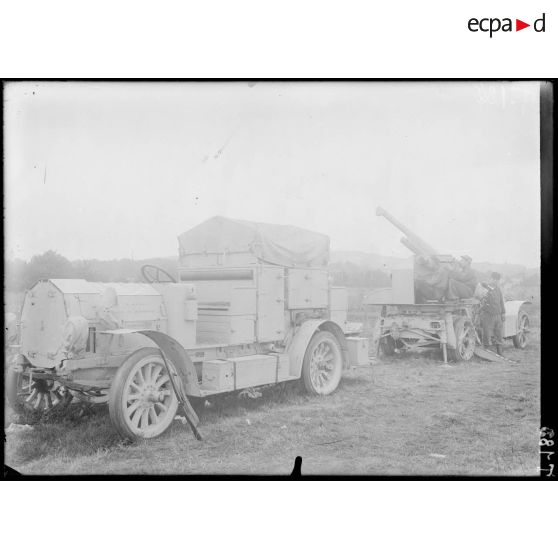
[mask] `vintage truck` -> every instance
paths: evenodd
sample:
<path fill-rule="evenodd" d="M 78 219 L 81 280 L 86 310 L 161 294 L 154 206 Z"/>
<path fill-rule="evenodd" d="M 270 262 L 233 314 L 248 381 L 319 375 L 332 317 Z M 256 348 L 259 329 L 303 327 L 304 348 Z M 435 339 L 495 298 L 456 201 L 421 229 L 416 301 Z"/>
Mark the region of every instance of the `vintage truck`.
<path fill-rule="evenodd" d="M 451 265 L 452 257 L 440 253 L 411 231 L 383 208 L 377 207 L 376 214 L 385 218 L 406 235 L 400 241 L 414 253 L 413 263 L 406 269 L 394 269 L 391 274 L 391 287 L 375 290 L 368 294 L 364 301 L 365 306 L 381 307 L 381 314 L 376 324 L 375 338 L 377 342 L 377 348 L 387 355 L 392 355 L 396 352 L 424 348 L 441 348 L 444 362 L 450 358 L 456 361 L 468 361 L 475 355 L 486 360 L 499 361 L 504 359 L 495 353 L 482 347 L 481 342 L 479 303 L 479 298 L 441 302 L 437 301 L 425 301 L 417 303 L 415 284 L 415 258 L 436 256 L 442 265 Z M 528 344 L 529 318 L 526 308 L 531 302 L 522 300 L 510 300 L 505 302 L 506 319 L 504 323 L 503 338 L 513 340 L 514 347 L 523 349 Z"/>
<path fill-rule="evenodd" d="M 74 396 L 92 403 L 108 403 L 112 424 L 122 436 L 132 439 L 158 437 L 171 425 L 179 403 L 173 379 L 179 378 L 193 424 L 198 425 L 197 413 L 207 398 L 298 379 L 309 394 L 329 395 L 338 387 L 344 369 L 368 364 L 367 339 L 359 337 L 360 326 L 347 320 L 347 290 L 330 284 L 328 275 L 329 237 L 298 228 L 214 217 L 179 236 L 178 280 L 154 265 L 141 268 L 147 283 L 96 283 L 78 279 L 43 279 L 26 292 L 20 319 L 20 346 L 6 377 L 7 396 L 12 407 L 20 412 L 26 409 L 42 413 L 68 405 Z"/>

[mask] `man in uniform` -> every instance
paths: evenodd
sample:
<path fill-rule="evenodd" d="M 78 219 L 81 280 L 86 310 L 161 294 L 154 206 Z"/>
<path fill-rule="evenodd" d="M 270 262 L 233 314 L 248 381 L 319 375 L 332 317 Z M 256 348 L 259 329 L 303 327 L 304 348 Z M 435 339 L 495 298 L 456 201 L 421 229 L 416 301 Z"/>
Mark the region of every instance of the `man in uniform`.
<path fill-rule="evenodd" d="M 503 295 L 499 285 L 501 276 L 498 272 L 492 272 L 489 283 L 486 286 L 488 290 L 481 302 L 481 310 L 480 308 L 483 344 L 486 349 L 491 345 L 491 339 L 493 336 L 496 347 L 496 351 L 498 355 L 502 356 L 503 332 L 503 324 L 505 320 L 505 307 Z"/>
<path fill-rule="evenodd" d="M 472 260 L 469 256 L 465 255 L 459 261 L 456 269 L 451 270 L 449 275 L 448 290 L 448 300 L 464 299 L 473 297 L 474 292 L 477 285 L 477 277 L 475 272 L 471 266 Z"/>
<path fill-rule="evenodd" d="M 439 301 L 443 300 L 446 294 L 448 286 L 448 273 L 446 269 L 441 266 L 439 259 L 435 256 L 431 256 L 427 259 L 419 255 L 415 261 L 415 295 L 417 303 L 423 303 L 429 301 Z"/>

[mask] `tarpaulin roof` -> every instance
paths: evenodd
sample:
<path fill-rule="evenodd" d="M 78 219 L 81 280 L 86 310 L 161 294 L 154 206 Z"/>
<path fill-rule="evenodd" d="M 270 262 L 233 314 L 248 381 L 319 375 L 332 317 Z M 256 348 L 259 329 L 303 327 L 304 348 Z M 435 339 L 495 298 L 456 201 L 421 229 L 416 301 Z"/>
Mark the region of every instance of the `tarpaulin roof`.
<path fill-rule="evenodd" d="M 329 255 L 329 236 L 292 226 L 261 223 L 232 219 L 216 216 L 178 236 L 180 255 L 211 253 L 253 253 L 264 263 L 293 267 L 297 266 L 319 267 L 328 265 Z"/>

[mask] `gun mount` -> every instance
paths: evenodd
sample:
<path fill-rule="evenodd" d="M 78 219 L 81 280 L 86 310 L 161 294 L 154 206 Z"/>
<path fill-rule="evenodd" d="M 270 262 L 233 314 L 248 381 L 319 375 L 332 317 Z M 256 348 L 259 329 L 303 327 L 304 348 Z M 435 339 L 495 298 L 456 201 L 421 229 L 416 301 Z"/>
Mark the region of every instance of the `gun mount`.
<path fill-rule="evenodd" d="M 375 351 L 381 349 L 384 354 L 389 355 L 415 348 L 441 347 L 445 363 L 449 355 L 455 360 L 469 360 L 475 355 L 487 360 L 500 362 L 508 360 L 501 356 L 480 346 L 480 324 L 479 301 L 476 296 L 446 301 L 445 294 L 448 284 L 448 272 L 452 271 L 455 261 L 451 255 L 442 255 L 381 207 L 377 207 L 376 215 L 384 217 L 406 235 L 400 241 L 416 255 L 413 269 L 394 269 L 391 274 L 392 288 L 377 289 L 366 296 L 364 304 L 383 307 L 375 329 Z M 523 307 L 528 301 L 506 301 L 503 338 L 512 340 L 517 349 L 526 347 L 530 319 Z M 437 265 L 425 269 L 418 256 L 429 259 Z M 417 263 L 421 266 L 417 275 Z M 425 284 L 429 287 L 425 292 Z"/>
<path fill-rule="evenodd" d="M 385 217 L 390 222 L 397 228 L 407 236 L 401 239 L 401 242 L 416 255 L 427 256 L 437 255 L 438 253 L 436 250 L 415 234 L 408 228 L 380 206 L 376 207 L 376 215 Z"/>

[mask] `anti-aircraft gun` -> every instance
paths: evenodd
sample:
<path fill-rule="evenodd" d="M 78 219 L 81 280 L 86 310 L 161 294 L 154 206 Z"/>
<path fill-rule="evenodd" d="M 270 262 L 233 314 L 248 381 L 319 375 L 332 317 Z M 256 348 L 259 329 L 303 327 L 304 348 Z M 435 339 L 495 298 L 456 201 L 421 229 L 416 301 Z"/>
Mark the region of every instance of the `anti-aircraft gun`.
<path fill-rule="evenodd" d="M 415 255 L 427 257 L 430 256 L 437 255 L 438 252 L 423 240 L 415 234 L 402 223 L 381 207 L 379 205 L 376 209 L 376 216 L 383 216 L 397 228 L 407 236 L 401 238 L 401 243 L 411 250 Z"/>
<path fill-rule="evenodd" d="M 382 306 L 381 315 L 376 326 L 376 334 L 379 346 L 384 354 L 391 355 L 398 352 L 416 348 L 441 347 L 445 363 L 449 355 L 455 360 L 470 360 L 474 354 L 489 360 L 502 360 L 500 356 L 481 348 L 478 315 L 479 301 L 475 298 L 448 302 L 430 301 L 423 303 L 417 303 L 415 291 L 415 268 L 418 258 L 435 258 L 440 265 L 451 267 L 455 259 L 450 255 L 441 254 L 383 208 L 377 206 L 376 215 L 384 217 L 405 235 L 400 241 L 415 254 L 412 269 L 394 269 L 391 274 L 392 288 L 379 289 L 371 292 L 365 299 L 365 305 Z M 529 301 L 507 301 L 505 305 L 506 309 L 506 320 L 504 324 L 504 338 L 512 339 L 516 348 L 524 348 L 527 343 L 527 336 L 529 325 L 529 318 L 523 307 Z"/>

